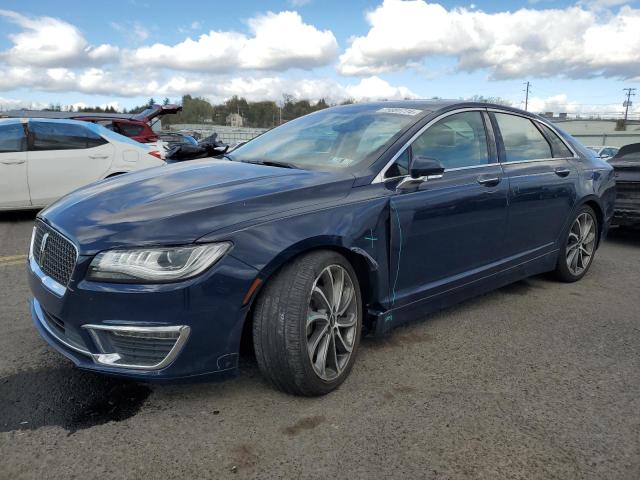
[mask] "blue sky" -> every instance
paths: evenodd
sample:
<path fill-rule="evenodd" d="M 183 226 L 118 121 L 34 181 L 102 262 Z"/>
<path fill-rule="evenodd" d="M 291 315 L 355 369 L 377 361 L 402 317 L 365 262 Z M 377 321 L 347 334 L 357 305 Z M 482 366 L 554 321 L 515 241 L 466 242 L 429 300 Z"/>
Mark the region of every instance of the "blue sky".
<path fill-rule="evenodd" d="M 538 0 L 477 2 L 371 1 L 286 0 L 273 2 L 241 1 L 211 3 L 132 0 L 113 2 L 60 1 L 3 1 L 0 10 L 0 67 L 6 73 L 0 80 L 0 107 L 36 106 L 48 103 L 133 106 L 149 98 L 178 100 L 182 94 L 200 95 L 215 102 L 236 94 L 252 99 L 280 99 L 283 92 L 312 98 L 327 97 L 334 102 L 344 99 L 423 97 L 465 98 L 474 95 L 505 98 L 517 106 L 522 105 L 524 81 L 532 82 L 532 109 L 590 113 L 620 111 L 624 87 L 640 86 L 640 4 L 621 0 L 599 0 L 572 2 Z"/>

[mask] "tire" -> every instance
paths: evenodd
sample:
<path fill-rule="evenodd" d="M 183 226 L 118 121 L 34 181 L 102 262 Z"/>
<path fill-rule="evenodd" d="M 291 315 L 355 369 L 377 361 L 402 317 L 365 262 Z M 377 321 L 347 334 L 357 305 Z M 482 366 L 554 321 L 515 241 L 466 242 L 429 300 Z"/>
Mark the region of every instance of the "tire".
<path fill-rule="evenodd" d="M 323 250 L 314 252 L 295 259 L 279 271 L 266 285 L 259 295 L 253 312 L 253 339 L 257 362 L 261 372 L 276 388 L 291 394 L 306 396 L 324 395 L 336 389 L 349 375 L 357 354 L 362 328 L 362 298 L 356 273 L 345 257 L 333 251 Z M 337 286 L 341 277 L 344 273 L 342 295 L 336 295 L 340 307 L 335 307 L 334 297 L 322 294 L 333 292 L 329 288 L 332 278 Z M 322 354 L 327 351 L 324 362 Z"/>
<path fill-rule="evenodd" d="M 594 210 L 590 207 L 585 205 L 580 208 L 573 218 L 568 229 L 564 234 L 561 240 L 560 248 L 555 272 L 555 276 L 560 280 L 564 282 L 574 282 L 579 280 L 585 276 L 593 262 L 600 231 L 600 227 Z M 593 226 L 586 232 L 587 225 Z"/>

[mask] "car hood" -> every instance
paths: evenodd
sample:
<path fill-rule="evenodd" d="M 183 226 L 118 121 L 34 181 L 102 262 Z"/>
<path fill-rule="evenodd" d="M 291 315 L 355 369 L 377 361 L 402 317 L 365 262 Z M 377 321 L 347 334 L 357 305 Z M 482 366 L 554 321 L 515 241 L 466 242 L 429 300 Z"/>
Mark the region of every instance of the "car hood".
<path fill-rule="evenodd" d="M 267 217 L 337 201 L 347 195 L 354 179 L 348 173 L 333 173 L 273 167 L 221 160 L 207 159 L 153 168 L 108 179 L 72 192 L 43 211 L 39 216 L 77 243 L 80 254 L 89 255 L 102 250 L 125 246 L 190 244 L 205 235 L 240 224 L 246 225 Z"/>

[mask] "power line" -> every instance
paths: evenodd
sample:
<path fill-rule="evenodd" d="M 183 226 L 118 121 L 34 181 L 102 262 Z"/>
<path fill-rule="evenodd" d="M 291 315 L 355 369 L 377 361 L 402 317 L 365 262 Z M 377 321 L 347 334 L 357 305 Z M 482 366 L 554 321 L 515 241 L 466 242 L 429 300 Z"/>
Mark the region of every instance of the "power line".
<path fill-rule="evenodd" d="M 625 108 L 625 113 L 624 122 L 626 126 L 626 124 L 628 116 L 628 111 L 629 107 L 632 103 L 631 100 L 631 96 L 635 96 L 635 92 L 636 88 L 625 88 L 622 90 L 627 92 L 627 99 L 624 103 L 623 105 Z"/>

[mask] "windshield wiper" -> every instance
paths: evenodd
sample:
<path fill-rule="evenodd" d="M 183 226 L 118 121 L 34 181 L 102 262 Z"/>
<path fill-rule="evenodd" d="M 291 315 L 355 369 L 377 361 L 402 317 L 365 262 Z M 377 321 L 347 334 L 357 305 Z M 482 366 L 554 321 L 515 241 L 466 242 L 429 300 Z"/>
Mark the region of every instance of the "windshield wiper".
<path fill-rule="evenodd" d="M 295 169 L 301 169 L 301 167 L 291 163 L 266 160 L 263 161 L 259 160 L 240 160 L 241 162 L 260 165 Z"/>

